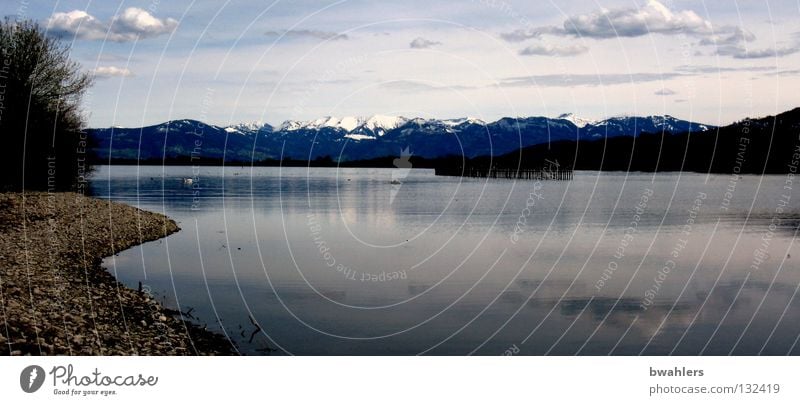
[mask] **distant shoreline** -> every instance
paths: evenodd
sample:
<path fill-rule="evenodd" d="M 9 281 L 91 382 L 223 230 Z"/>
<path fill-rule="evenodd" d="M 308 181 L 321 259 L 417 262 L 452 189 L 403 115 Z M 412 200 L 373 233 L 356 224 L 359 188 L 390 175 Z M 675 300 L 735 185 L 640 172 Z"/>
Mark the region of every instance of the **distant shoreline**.
<path fill-rule="evenodd" d="M 145 211 L 119 203 L 90 198 L 74 193 L 25 192 L 21 193 L 0 193 L 0 284 L 5 315 L 0 335 L 0 355 L 229 355 L 235 353 L 234 346 L 223 336 L 192 324 L 179 311 L 163 308 L 150 294 L 125 287 L 101 266 L 102 259 L 134 246 L 164 237 L 180 230 L 175 222 L 163 215 Z"/>
<path fill-rule="evenodd" d="M 370 165 L 357 162 L 359 164 L 351 164 L 354 162 L 344 162 L 339 165 L 316 165 L 303 161 L 301 163 L 295 162 L 288 164 L 263 164 L 247 162 L 228 162 L 224 164 L 217 162 L 190 163 L 182 162 L 165 162 L 165 163 L 149 161 L 144 161 L 137 164 L 136 162 L 125 161 L 108 163 L 95 162 L 95 166 L 125 166 L 134 167 L 138 166 L 149 167 L 213 167 L 253 167 L 257 168 L 262 167 L 305 168 L 353 168 L 376 169 L 400 169 L 393 165 L 379 164 Z M 771 175 L 784 175 L 791 172 L 765 172 L 761 173 L 753 172 L 745 172 L 735 173 L 727 171 L 707 171 L 685 170 L 661 170 L 655 171 L 651 170 L 595 169 L 588 168 L 584 169 L 575 169 L 574 172 L 634 173 L 644 173 L 648 174 L 661 173 L 687 173 L 721 175 L 746 175 L 750 176 Z M 436 165 L 432 165 L 430 161 L 418 164 L 411 160 L 413 167 L 408 169 L 417 169 L 432 170 L 436 169 Z M 521 165 L 521 169 L 526 168 Z"/>

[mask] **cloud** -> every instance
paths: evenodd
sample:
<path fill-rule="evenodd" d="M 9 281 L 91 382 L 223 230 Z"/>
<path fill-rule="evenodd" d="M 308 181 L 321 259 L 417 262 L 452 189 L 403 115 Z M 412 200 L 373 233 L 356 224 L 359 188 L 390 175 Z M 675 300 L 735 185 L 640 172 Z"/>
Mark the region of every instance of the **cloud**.
<path fill-rule="evenodd" d="M 799 52 L 800 48 L 794 47 L 769 48 L 750 50 L 744 49 L 731 55 L 735 58 L 740 59 L 753 59 L 764 58 L 779 57 L 793 54 Z"/>
<path fill-rule="evenodd" d="M 381 83 L 380 87 L 390 90 L 394 90 L 412 92 L 435 90 L 438 90 L 439 88 L 428 84 L 416 81 L 406 80 L 395 80 Z"/>
<path fill-rule="evenodd" d="M 51 35 L 62 37 L 72 37 L 84 40 L 109 40 L 117 42 L 133 41 L 170 33 L 177 27 L 178 22 L 172 18 L 160 19 L 155 17 L 147 11 L 136 7 L 129 7 L 106 23 L 82 10 L 55 13 L 44 22 Z"/>
<path fill-rule="evenodd" d="M 519 52 L 520 55 L 532 55 L 555 56 L 573 56 L 582 54 L 588 52 L 588 47 L 581 45 L 561 45 L 539 44 L 526 47 Z"/>
<path fill-rule="evenodd" d="M 417 49 L 424 49 L 432 47 L 437 45 L 441 45 L 443 43 L 436 41 L 432 41 L 421 37 L 417 37 L 409 44 L 410 48 Z"/>
<path fill-rule="evenodd" d="M 500 86 L 505 87 L 533 87 L 537 86 L 550 87 L 593 86 L 603 86 L 608 85 L 650 82 L 668 80 L 679 77 L 686 76 L 685 74 L 668 72 L 666 73 L 641 73 L 619 74 L 553 74 L 511 77 L 504 79 L 500 82 Z"/>
<path fill-rule="evenodd" d="M 713 31 L 711 23 L 690 10 L 672 11 L 657 0 L 650 0 L 641 8 L 630 7 L 626 8 L 608 9 L 602 8 L 594 12 L 570 17 L 565 20 L 561 26 L 552 26 L 538 27 L 526 30 L 518 30 L 501 34 L 502 38 L 510 42 L 518 42 L 533 38 L 537 38 L 545 34 L 567 36 L 595 38 L 600 39 L 622 37 L 637 37 L 655 33 L 669 35 L 681 34 L 694 35 L 705 35 Z"/>
<path fill-rule="evenodd" d="M 764 75 L 769 76 L 779 76 L 777 77 L 786 76 L 795 76 L 800 75 L 800 69 L 789 69 L 787 70 L 782 70 L 769 72 Z"/>
<path fill-rule="evenodd" d="M 716 74 L 724 72 L 766 72 L 775 71 L 775 66 L 724 66 L 702 65 L 681 65 L 675 68 L 676 72 L 691 74 Z"/>
<path fill-rule="evenodd" d="M 663 96 L 668 96 L 677 94 L 676 92 L 668 88 L 663 88 L 659 90 L 653 93 L 656 95 Z"/>
<path fill-rule="evenodd" d="M 329 40 L 346 40 L 350 39 L 348 35 L 334 32 L 315 30 L 302 29 L 298 30 L 291 30 L 269 31 L 264 34 L 270 37 L 281 37 L 285 39 L 306 39 Z"/>
<path fill-rule="evenodd" d="M 677 78 L 692 76 L 692 74 L 681 73 L 677 72 L 651 73 L 642 73 L 618 74 L 548 74 L 525 76 L 514 76 L 501 79 L 496 84 L 476 85 L 452 84 L 437 84 L 425 81 L 407 80 L 396 80 L 386 81 L 380 84 L 383 89 L 407 92 L 414 92 L 451 90 L 463 91 L 483 88 L 504 87 L 562 87 L 585 86 L 592 87 L 665 81 Z"/>
<path fill-rule="evenodd" d="M 427 82 L 412 80 L 392 80 L 390 81 L 386 81 L 380 84 L 380 87 L 389 90 L 405 92 L 440 91 L 457 91 L 472 90 L 477 88 L 480 86 L 466 85 L 457 85 L 435 84 Z"/>
<path fill-rule="evenodd" d="M 500 34 L 501 38 L 509 42 L 521 42 L 529 39 L 538 38 L 544 35 L 549 34 L 557 35 L 564 34 L 564 30 L 558 27 L 539 27 L 537 28 L 527 30 L 523 29 L 518 29 L 514 31 Z"/>
<path fill-rule="evenodd" d="M 724 27 L 721 31 L 702 39 L 699 43 L 701 45 L 714 47 L 714 53 L 723 56 L 730 56 L 737 59 L 754 59 L 775 57 L 779 57 L 793 54 L 800 51 L 800 47 L 796 46 L 755 49 L 748 49 L 747 43 L 755 41 L 755 35 L 739 27 Z"/>
<path fill-rule="evenodd" d="M 133 76 L 133 73 L 129 69 L 112 66 L 102 66 L 94 69 L 89 73 L 98 78 L 123 77 Z"/>
<path fill-rule="evenodd" d="M 727 46 L 738 46 L 746 42 L 751 42 L 756 39 L 755 35 L 748 31 L 740 27 L 723 27 L 712 34 L 709 34 L 700 41 L 700 45 Z"/>
<path fill-rule="evenodd" d="M 713 54 L 741 59 L 753 59 L 785 56 L 800 52 L 800 44 L 782 47 L 748 50 L 746 44 L 756 40 L 756 35 L 741 27 L 733 26 L 712 27 L 712 23 L 691 10 L 681 10 L 673 11 L 657 0 L 649 0 L 642 8 L 631 7 L 610 9 L 602 8 L 593 12 L 567 18 L 561 26 L 548 26 L 517 30 L 500 34 L 501 38 L 509 42 L 521 42 L 547 35 L 601 39 L 625 37 L 637 37 L 652 34 L 675 35 L 685 35 L 699 38 L 698 46 L 713 47 Z M 549 47 L 537 45 L 520 50 L 521 55 L 548 55 L 567 56 L 586 52 L 580 47 Z M 794 37 L 799 37 L 795 32 Z"/>
<path fill-rule="evenodd" d="M 592 13 L 570 17 L 564 22 L 563 27 L 565 33 L 581 37 L 604 38 L 627 37 L 636 37 L 654 33 L 670 35 L 677 34 L 706 34 L 712 31 L 711 23 L 690 10 L 672 11 L 656 0 L 649 0 L 644 7 L 637 8 L 602 9 Z"/>

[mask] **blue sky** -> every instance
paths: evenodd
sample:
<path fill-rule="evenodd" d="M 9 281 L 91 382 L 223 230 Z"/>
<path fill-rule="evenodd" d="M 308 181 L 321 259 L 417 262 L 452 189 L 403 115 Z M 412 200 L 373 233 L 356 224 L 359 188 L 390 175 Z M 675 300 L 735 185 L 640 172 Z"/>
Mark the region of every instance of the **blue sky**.
<path fill-rule="evenodd" d="M 112 0 L 35 2 L 16 0 L 0 5 L 5 16 L 38 20 L 53 34 L 72 44 L 72 56 L 97 78 L 84 103 L 90 126 L 142 126 L 179 118 L 193 118 L 220 125 L 257 120 L 277 124 L 287 120 L 310 120 L 318 117 L 380 114 L 448 118 L 472 116 L 489 121 L 505 116 L 557 115 L 567 112 L 594 119 L 623 114 L 666 114 L 712 124 L 724 124 L 743 117 L 773 114 L 797 106 L 800 87 L 800 1 L 565 1 L 542 2 L 495 0 L 377 2 L 373 1 L 116 1 Z"/>

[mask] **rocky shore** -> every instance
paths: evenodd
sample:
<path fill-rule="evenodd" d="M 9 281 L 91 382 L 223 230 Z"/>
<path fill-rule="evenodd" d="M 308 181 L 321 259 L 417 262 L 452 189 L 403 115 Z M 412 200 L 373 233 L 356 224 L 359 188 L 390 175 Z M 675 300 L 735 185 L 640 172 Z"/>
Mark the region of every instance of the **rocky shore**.
<path fill-rule="evenodd" d="M 182 320 L 179 312 L 162 307 L 152 296 L 123 286 L 101 266 L 102 259 L 133 246 L 163 237 L 179 230 L 177 223 L 162 215 L 144 211 L 123 204 L 84 197 L 74 193 L 0 193 L 0 355 L 222 355 L 235 353 L 233 346 L 223 337 Z"/>

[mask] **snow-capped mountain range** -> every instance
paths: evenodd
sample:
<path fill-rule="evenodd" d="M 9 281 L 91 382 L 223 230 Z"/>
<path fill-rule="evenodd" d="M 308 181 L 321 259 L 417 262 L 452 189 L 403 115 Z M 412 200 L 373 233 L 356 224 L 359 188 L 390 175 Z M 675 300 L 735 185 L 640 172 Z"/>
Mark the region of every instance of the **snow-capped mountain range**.
<path fill-rule="evenodd" d="M 402 116 L 374 115 L 370 117 L 349 116 L 340 118 L 328 116 L 309 121 L 287 120 L 277 127 L 258 121 L 233 125 L 224 128 L 227 132 L 232 133 L 236 132 L 243 133 L 260 130 L 266 128 L 270 131 L 320 130 L 326 128 L 343 130 L 347 132 L 345 137 L 357 140 L 370 139 L 375 139 L 375 136 L 381 136 L 387 132 L 411 122 L 421 125 L 428 124 L 438 124 L 448 127 L 454 127 L 466 123 L 470 124 L 485 125 L 484 121 L 477 118 L 470 117 L 440 120 L 420 118 L 407 118 Z M 376 135 L 372 136 L 364 135 L 364 131 Z"/>
<path fill-rule="evenodd" d="M 402 116 L 374 115 L 370 117 L 349 116 L 340 118 L 328 116 L 309 121 L 301 121 L 289 120 L 276 127 L 259 121 L 239 124 L 225 127 L 226 132 L 242 132 L 255 131 L 264 129 L 282 131 L 319 130 L 326 128 L 343 130 L 350 134 L 363 135 L 363 132 L 367 131 L 378 136 L 411 122 L 420 125 L 428 125 L 450 127 L 456 127 L 463 124 L 486 125 L 486 122 L 478 118 L 470 117 L 442 120 L 422 118 L 407 118 Z M 580 117 L 572 113 L 566 113 L 549 120 L 553 121 L 560 120 L 571 122 L 576 128 L 583 128 L 589 126 L 599 126 L 623 128 L 620 123 L 624 121 L 639 121 L 643 128 L 652 126 L 671 132 L 676 129 L 683 130 L 687 122 L 668 115 L 639 117 L 625 116 L 617 116 L 602 120 L 593 120 Z M 709 125 L 697 124 L 697 129 L 702 130 L 710 129 Z M 376 139 L 372 136 L 366 137 L 350 137 L 354 139 Z M 518 120 L 526 120 L 529 118 L 521 117 Z"/>
<path fill-rule="evenodd" d="M 465 156 L 499 155 L 524 147 L 549 142 L 622 136 L 637 136 L 643 133 L 678 133 L 709 130 L 711 126 L 682 120 L 668 115 L 639 117 L 621 116 L 600 120 L 583 119 L 573 114 L 563 114 L 554 118 L 542 117 L 503 118 L 490 122 L 471 117 L 451 119 L 409 118 L 401 116 L 377 115 L 366 117 L 325 117 L 308 121 L 286 121 L 276 127 L 259 121 L 226 126 L 209 125 L 193 120 L 176 120 L 141 128 L 121 128 L 117 127 L 89 130 L 98 145 L 95 150 L 101 158 L 147 159 L 188 156 L 194 153 L 206 158 L 247 161 L 290 157 L 294 159 L 312 159 L 328 156 L 336 160 L 357 160 L 396 155 L 401 150 L 408 147 L 415 156 L 434 158 L 450 155 Z M 195 144 L 202 137 L 202 147 Z"/>

